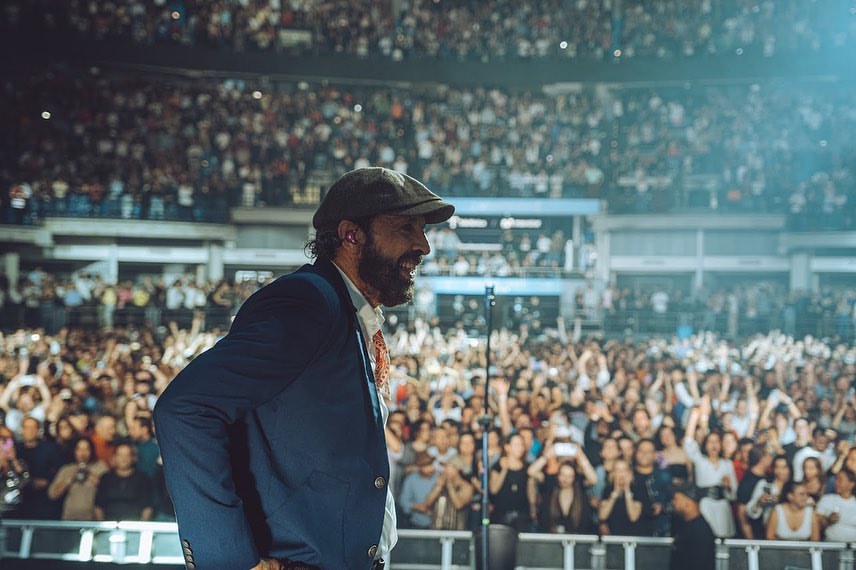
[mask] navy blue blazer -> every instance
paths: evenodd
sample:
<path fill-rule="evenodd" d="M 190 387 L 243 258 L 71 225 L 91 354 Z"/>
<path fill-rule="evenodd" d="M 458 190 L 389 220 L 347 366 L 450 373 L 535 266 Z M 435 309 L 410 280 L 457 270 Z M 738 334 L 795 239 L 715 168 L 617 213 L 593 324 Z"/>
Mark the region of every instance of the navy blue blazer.
<path fill-rule="evenodd" d="M 154 415 L 167 484 L 175 509 L 187 567 L 202 570 L 249 570 L 263 557 L 292 559 L 327 569 L 369 569 L 383 528 L 389 466 L 378 396 L 363 335 L 345 283 L 332 262 L 320 260 L 278 280 L 253 294 L 242 306 L 227 336 L 193 361 L 173 381 L 158 400 Z"/>

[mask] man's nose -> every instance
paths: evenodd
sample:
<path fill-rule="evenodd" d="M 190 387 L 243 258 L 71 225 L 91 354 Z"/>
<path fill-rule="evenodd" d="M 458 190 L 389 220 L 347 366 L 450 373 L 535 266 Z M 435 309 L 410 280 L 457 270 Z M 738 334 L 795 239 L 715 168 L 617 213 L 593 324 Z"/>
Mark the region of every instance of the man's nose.
<path fill-rule="evenodd" d="M 424 232 L 422 232 L 417 240 L 416 247 L 420 251 L 421 255 L 425 256 L 429 254 L 431 250 L 430 245 Z"/>

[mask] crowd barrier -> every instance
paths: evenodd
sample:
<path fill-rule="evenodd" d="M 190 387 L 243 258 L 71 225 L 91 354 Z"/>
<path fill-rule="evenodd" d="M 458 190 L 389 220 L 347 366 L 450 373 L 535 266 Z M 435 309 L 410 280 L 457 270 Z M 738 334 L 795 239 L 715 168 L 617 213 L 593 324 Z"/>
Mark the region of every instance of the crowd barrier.
<path fill-rule="evenodd" d="M 90 522 L 9 520 L 0 521 L 0 560 L 42 560 L 183 567 L 184 562 L 175 523 L 137 522 Z M 521 533 L 518 538 L 515 570 L 630 570 L 665 569 L 669 567 L 672 538 Z M 717 542 L 716 570 L 854 570 L 855 544 L 823 542 L 775 541 L 754 541 L 730 539 Z M 416 530 L 399 530 L 399 542 L 387 567 L 396 570 L 473 570 L 476 566 L 476 549 L 480 547 L 470 531 Z"/>

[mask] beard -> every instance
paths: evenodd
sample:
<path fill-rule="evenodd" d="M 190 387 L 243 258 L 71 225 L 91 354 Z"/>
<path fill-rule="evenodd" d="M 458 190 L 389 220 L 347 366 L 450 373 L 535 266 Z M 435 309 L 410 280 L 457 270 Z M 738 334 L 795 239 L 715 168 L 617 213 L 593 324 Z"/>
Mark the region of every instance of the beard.
<path fill-rule="evenodd" d="M 373 238 L 369 235 L 362 252 L 362 257 L 358 266 L 358 272 L 360 279 L 377 291 L 380 303 L 388 308 L 412 301 L 414 289 L 413 275 L 403 271 L 401 264 L 407 262 L 417 265 L 421 262 L 422 255 L 414 253 L 405 254 L 395 260 L 383 254 L 376 246 Z"/>

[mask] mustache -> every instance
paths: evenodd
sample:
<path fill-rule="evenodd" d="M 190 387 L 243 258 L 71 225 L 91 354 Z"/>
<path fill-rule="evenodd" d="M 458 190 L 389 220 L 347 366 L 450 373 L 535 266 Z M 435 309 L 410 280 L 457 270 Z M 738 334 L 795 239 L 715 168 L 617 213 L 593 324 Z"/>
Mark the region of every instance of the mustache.
<path fill-rule="evenodd" d="M 406 262 L 411 262 L 415 265 L 420 265 L 423 260 L 423 256 L 419 254 L 406 254 L 401 256 L 398 260 L 399 264 Z"/>

